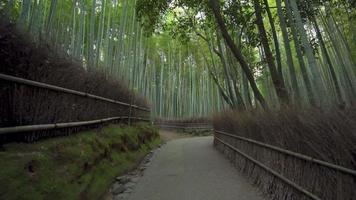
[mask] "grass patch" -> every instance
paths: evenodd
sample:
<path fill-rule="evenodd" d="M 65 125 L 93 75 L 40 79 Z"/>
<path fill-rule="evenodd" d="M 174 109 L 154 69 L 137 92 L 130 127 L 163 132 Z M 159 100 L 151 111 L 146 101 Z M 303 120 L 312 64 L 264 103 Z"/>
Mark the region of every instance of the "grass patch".
<path fill-rule="evenodd" d="M 158 132 L 155 128 L 145 123 L 139 123 L 132 126 L 114 125 L 110 125 L 104 128 L 80 133 L 70 137 L 56 138 L 43 141 L 32 144 L 12 144 L 4 145 L 4 149 L 0 153 L 0 199 L 6 199 L 8 200 L 17 199 L 98 199 L 106 192 L 115 177 L 133 169 L 142 158 L 153 148 L 160 143 Z"/>

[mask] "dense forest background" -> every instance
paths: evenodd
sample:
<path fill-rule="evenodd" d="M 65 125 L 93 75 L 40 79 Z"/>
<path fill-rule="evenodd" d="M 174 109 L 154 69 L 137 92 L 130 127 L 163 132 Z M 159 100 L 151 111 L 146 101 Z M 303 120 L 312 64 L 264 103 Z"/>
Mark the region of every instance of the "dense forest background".
<path fill-rule="evenodd" d="M 356 94 L 356 18 L 355 1 L 349 0 L 253 0 L 247 1 L 191 0 L 73 0 L 37 0 L 31 1 L 9 0 L 0 2 L 0 11 L 6 14 L 23 29 L 30 32 L 38 43 L 50 43 L 59 51 L 64 52 L 81 63 L 87 71 L 102 71 L 109 77 L 125 80 L 129 87 L 148 97 L 153 105 L 152 116 L 181 118 L 196 116 L 204 116 L 223 109 L 250 110 L 258 108 L 271 109 L 278 109 L 283 106 L 301 107 L 305 108 L 314 107 L 325 109 L 334 107 L 345 108 L 353 105 Z"/>

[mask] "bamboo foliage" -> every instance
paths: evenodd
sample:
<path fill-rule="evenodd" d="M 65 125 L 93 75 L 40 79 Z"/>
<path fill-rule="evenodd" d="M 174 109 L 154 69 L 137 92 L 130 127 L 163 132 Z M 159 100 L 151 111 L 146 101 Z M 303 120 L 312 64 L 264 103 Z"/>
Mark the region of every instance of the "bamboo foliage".
<path fill-rule="evenodd" d="M 81 63 L 89 71 L 102 71 L 108 76 L 124 79 L 130 88 L 148 97 L 152 104 L 154 117 L 180 117 L 203 116 L 227 107 L 240 110 L 261 108 L 272 109 L 284 106 L 294 106 L 327 108 L 337 105 L 344 107 L 352 105 L 356 97 L 355 19 L 356 13 L 354 7 L 349 3 L 337 0 L 331 1 L 258 0 L 240 1 L 220 1 L 216 0 L 198 1 L 178 0 L 165 7 L 165 1 L 131 0 L 31 0 L 27 1 L 15 0 L 8 0 L 0 2 L 0 10 L 23 29 L 30 32 L 38 42 L 50 42 L 59 50 L 65 52 Z M 165 9 L 169 11 L 156 12 L 163 17 L 155 19 L 154 23 L 166 24 L 166 26 L 149 26 L 155 33 L 148 37 L 143 29 L 146 21 L 140 10 L 142 5 L 146 14 L 156 13 L 154 9 Z M 171 23 L 179 23 L 181 19 L 186 25 L 175 27 Z M 177 37 L 187 31 L 188 40 Z"/>
<path fill-rule="evenodd" d="M 130 88 L 148 97 L 153 104 L 152 115 L 156 117 L 179 117 L 202 116 L 219 109 L 221 105 L 216 102 L 220 96 L 215 92 L 209 92 L 217 89 L 202 65 L 195 60 L 196 55 L 188 47 L 182 46 L 172 49 L 159 47 L 165 45 L 179 45 L 178 41 L 173 41 L 169 44 L 161 44 L 168 38 L 146 38 L 137 19 L 135 9 L 136 1 L 126 0 L 59 0 L 49 1 L 45 0 L 27 1 L 14 0 L 6 1 L 0 9 L 12 13 L 18 13 L 13 18 L 21 28 L 31 32 L 37 42 L 50 42 L 59 50 L 65 52 L 76 60 L 83 63 L 83 67 L 90 71 L 102 71 L 108 76 L 113 76 L 119 79 L 124 79 Z M 205 102 L 206 98 L 210 101 Z M 178 52 L 180 56 L 176 57 Z"/>

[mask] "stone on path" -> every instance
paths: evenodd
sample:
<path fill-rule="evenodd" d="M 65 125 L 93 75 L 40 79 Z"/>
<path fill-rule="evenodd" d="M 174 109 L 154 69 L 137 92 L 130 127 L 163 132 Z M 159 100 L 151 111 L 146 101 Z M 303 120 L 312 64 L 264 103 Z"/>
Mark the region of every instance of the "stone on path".
<path fill-rule="evenodd" d="M 115 183 L 112 187 L 112 193 L 115 195 L 117 195 L 124 192 L 126 188 L 123 184 L 117 183 Z"/>

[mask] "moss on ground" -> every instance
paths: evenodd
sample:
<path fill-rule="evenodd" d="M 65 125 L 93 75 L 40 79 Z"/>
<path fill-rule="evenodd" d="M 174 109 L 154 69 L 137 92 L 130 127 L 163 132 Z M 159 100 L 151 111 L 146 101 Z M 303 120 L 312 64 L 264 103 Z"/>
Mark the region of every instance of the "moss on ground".
<path fill-rule="evenodd" d="M 160 143 L 158 131 L 150 125 L 144 123 L 140 123 L 133 126 L 112 125 L 96 130 L 83 132 L 69 137 L 55 138 L 38 142 L 33 144 L 10 144 L 4 145 L 4 149 L 0 153 L 0 199 L 5 199 L 9 200 L 16 199 L 39 199 L 99 199 L 107 190 L 116 176 L 123 174 L 133 169 L 142 158 L 153 148 Z"/>

